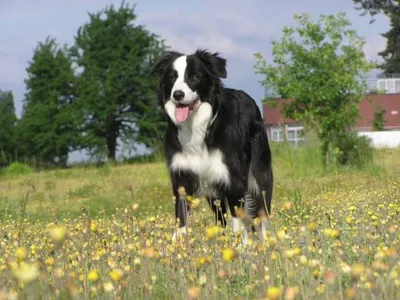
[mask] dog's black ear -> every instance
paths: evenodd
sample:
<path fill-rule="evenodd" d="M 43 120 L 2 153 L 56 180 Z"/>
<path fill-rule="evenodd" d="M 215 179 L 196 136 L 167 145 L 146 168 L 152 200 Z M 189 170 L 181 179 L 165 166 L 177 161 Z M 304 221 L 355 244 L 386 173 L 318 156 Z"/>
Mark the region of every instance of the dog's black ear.
<path fill-rule="evenodd" d="M 199 49 L 198 49 L 195 54 L 206 64 L 208 68 L 218 76 L 221 78 L 227 78 L 226 61 L 227 60 L 220 56 L 220 53 L 216 52 L 215 53 L 211 53 L 205 50 Z"/>
<path fill-rule="evenodd" d="M 180 53 L 175 51 L 167 51 L 157 60 L 150 70 L 150 75 L 158 74 L 156 75 L 159 77 L 165 73 L 166 69 L 174 60 L 180 56 L 184 55 Z"/>

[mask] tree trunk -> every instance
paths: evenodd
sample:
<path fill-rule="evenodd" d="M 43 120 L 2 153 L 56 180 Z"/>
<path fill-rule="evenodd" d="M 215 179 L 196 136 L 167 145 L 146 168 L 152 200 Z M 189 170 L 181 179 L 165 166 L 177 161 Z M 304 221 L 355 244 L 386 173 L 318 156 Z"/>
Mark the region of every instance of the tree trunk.
<path fill-rule="evenodd" d="M 329 142 L 323 141 L 321 147 L 322 157 L 324 169 L 328 166 L 329 162 Z"/>
<path fill-rule="evenodd" d="M 108 151 L 107 156 L 109 161 L 115 161 L 116 155 L 116 135 L 110 132 L 107 137 L 107 149 Z"/>
<path fill-rule="evenodd" d="M 115 161 L 116 159 L 117 138 L 118 136 L 118 128 L 117 124 L 114 123 L 116 122 L 110 122 L 108 127 L 107 134 L 107 149 L 108 151 L 107 156 L 109 161 Z"/>

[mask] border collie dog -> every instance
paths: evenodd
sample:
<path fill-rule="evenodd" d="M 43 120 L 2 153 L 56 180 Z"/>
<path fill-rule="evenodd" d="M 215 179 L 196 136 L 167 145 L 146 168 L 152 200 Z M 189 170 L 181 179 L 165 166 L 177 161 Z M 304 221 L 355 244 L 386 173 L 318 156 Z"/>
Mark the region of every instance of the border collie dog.
<path fill-rule="evenodd" d="M 187 55 L 174 51 L 167 51 L 152 67 L 151 74 L 156 74 L 159 80 L 157 95 L 159 103 L 167 115 L 167 124 L 164 152 L 170 174 L 175 201 L 175 213 L 180 225 L 173 235 L 173 239 L 186 232 L 190 204 L 179 196 L 178 188 L 183 187 L 187 195 L 207 197 L 217 219 L 225 226 L 226 222 L 225 216 L 228 207 L 232 217 L 233 232 L 237 233 L 244 224 L 237 215 L 236 207 L 244 206 L 245 213 L 253 219 L 259 216 L 267 216 L 270 210 L 273 186 L 273 176 L 271 166 L 271 154 L 268 139 L 260 111 L 254 100 L 244 91 L 227 88 L 223 85 L 221 79 L 227 77 L 226 60 L 218 54 L 199 49 L 193 54 Z M 268 219 L 261 224 L 261 235 L 265 236 L 266 225 L 270 225 Z M 242 238 L 246 240 L 248 227 L 244 232 Z"/>

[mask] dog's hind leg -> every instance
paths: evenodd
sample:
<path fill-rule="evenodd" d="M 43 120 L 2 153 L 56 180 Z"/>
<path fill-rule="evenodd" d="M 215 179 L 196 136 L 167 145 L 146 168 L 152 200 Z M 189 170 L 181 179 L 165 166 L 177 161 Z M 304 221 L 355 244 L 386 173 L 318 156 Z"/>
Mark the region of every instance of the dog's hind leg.
<path fill-rule="evenodd" d="M 249 171 L 248 183 L 248 187 L 253 199 L 248 206 L 248 213 L 253 216 L 258 216 L 261 220 L 261 238 L 264 239 L 266 235 L 267 230 L 273 232 L 273 228 L 269 216 L 271 212 L 271 205 L 273 189 L 273 175 L 271 163 L 271 152 L 269 147 L 268 138 L 263 123 L 260 121 L 254 121 L 251 130 L 252 131 L 251 142 L 251 163 Z"/>

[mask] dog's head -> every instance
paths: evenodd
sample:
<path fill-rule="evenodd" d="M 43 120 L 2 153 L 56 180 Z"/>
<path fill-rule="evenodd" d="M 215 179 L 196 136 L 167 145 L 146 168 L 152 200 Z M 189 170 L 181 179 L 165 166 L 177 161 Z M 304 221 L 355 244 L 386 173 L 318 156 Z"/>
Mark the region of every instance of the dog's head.
<path fill-rule="evenodd" d="M 221 78 L 227 78 L 226 64 L 226 60 L 217 53 L 210 53 L 204 50 L 197 50 L 194 54 L 188 55 L 173 51 L 170 51 L 163 55 L 152 67 L 151 74 L 156 74 L 159 79 L 158 96 L 159 104 L 163 106 L 172 120 L 176 124 L 185 122 L 188 118 L 199 106 L 203 102 L 208 102 L 213 106 L 211 94 L 218 90 L 222 85 Z"/>

